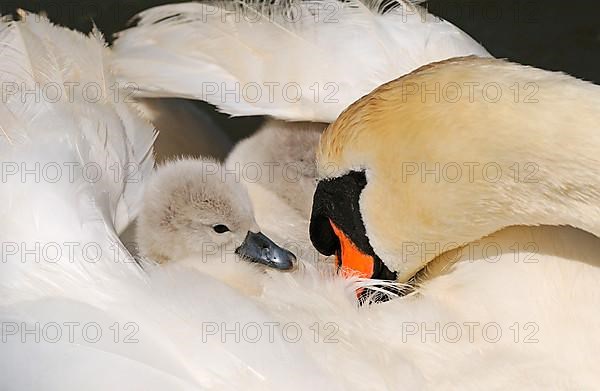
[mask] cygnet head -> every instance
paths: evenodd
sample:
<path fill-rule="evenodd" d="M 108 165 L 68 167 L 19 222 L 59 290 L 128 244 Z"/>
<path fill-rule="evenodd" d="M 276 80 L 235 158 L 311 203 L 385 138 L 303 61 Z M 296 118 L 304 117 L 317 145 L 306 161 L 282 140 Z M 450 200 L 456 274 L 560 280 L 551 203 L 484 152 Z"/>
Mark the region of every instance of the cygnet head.
<path fill-rule="evenodd" d="M 291 269 L 296 257 L 290 252 L 278 246 L 263 234 L 255 221 L 251 202 L 243 185 L 235 180 L 234 176 L 228 177 L 218 162 L 207 159 L 183 159 L 169 162 L 158 168 L 146 188 L 141 211 L 138 218 L 137 241 L 141 255 L 157 262 L 162 263 L 195 257 L 206 263 L 218 261 L 239 260 L 238 256 L 244 260 L 283 270 Z"/>

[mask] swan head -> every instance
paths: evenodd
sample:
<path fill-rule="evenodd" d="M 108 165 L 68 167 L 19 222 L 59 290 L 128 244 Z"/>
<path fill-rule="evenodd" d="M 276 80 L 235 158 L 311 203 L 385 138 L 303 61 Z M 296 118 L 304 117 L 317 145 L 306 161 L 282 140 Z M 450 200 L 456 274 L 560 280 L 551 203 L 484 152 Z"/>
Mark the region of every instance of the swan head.
<path fill-rule="evenodd" d="M 168 162 L 158 168 L 146 188 L 142 206 L 138 219 L 137 240 L 141 255 L 155 261 L 162 263 L 184 259 L 193 259 L 197 262 L 203 263 L 247 261 L 282 270 L 290 270 L 294 265 L 295 257 L 292 253 L 280 247 L 263 234 L 255 221 L 251 202 L 243 185 L 236 181 L 235 175 L 229 175 L 218 162 L 208 159 L 182 159 Z"/>
<path fill-rule="evenodd" d="M 522 225 L 571 225 L 598 234 L 586 222 L 593 222 L 598 213 L 597 204 L 599 187 L 593 177 L 597 134 L 599 88 L 563 74 L 545 71 L 500 60 L 466 57 L 431 64 L 381 86 L 349 107 L 323 132 L 317 154 L 319 184 L 314 197 L 310 229 L 312 244 L 324 255 L 336 254 L 340 268 L 363 277 L 407 281 L 426 265 L 440 255 L 509 226 Z"/>

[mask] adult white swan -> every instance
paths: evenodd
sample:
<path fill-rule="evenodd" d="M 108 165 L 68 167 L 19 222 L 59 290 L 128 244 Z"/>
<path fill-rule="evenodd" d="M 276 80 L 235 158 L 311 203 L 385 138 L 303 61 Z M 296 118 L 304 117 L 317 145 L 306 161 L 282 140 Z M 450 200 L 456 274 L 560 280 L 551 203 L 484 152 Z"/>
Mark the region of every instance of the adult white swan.
<path fill-rule="evenodd" d="M 173 97 L 205 100 L 230 115 L 267 115 L 279 119 L 270 121 L 255 135 L 238 144 L 227 159 L 226 165 L 247 187 L 254 206 L 258 223 L 271 237 L 282 238 L 279 232 L 272 232 L 269 226 L 280 226 L 283 219 L 302 234 L 283 236 L 283 242 L 300 242 L 294 246 L 308 257 L 315 258 L 314 252 L 302 250 L 308 239 L 308 216 L 316 182 L 315 157 L 318 134 L 352 102 L 381 84 L 428 63 L 452 57 L 468 55 L 489 56 L 485 49 L 457 27 L 430 14 L 412 2 L 402 1 L 327 0 L 316 2 L 277 2 L 269 5 L 252 2 L 190 3 L 164 5 L 144 11 L 138 17 L 136 26 L 121 32 L 113 47 L 111 65 L 122 84 L 135 85 L 133 97 Z M 190 136 L 188 144 L 199 144 L 196 149 L 201 150 L 204 139 Z M 163 137 L 181 136 L 174 125 Z M 303 123 L 292 124 L 282 120 L 298 121 Z"/>
<path fill-rule="evenodd" d="M 538 242 L 541 254 L 554 253 L 542 263 L 515 262 L 514 252 L 505 252 L 492 264 L 476 245 L 446 275 L 423 284 L 418 294 L 370 307 L 356 308 L 353 282 L 315 273 L 277 274 L 265 281 L 262 294 L 255 298 L 243 297 L 217 280 L 187 268 L 147 268 L 143 273 L 124 250 L 115 234 L 128 223 L 136 208 L 141 182 L 94 176 L 94 166 L 139 167 L 143 178 L 151 163 L 147 155 L 154 132 L 119 101 L 76 98 L 53 103 L 54 99 L 23 101 L 19 92 L 3 104 L 1 148 L 5 179 L 0 191 L 3 251 L 0 278 L 0 314 L 1 320 L 0 383 L 3 389 L 270 389 L 338 388 L 343 389 L 502 389 L 593 388 L 599 381 L 594 359 L 600 343 L 592 331 L 598 328 L 597 269 L 585 251 L 568 247 L 569 232 Z M 45 19 L 30 15 L 27 22 L 1 22 L 1 47 L 12 55 L 0 57 L 2 82 L 24 84 L 32 91 L 49 90 L 51 82 L 80 81 L 109 87 L 112 76 L 105 66 L 105 48 L 97 35 L 90 38 L 50 25 Z M 49 167 L 39 178 L 14 169 L 14 164 L 34 163 Z M 67 169 L 57 182 L 50 171 L 55 163 L 72 168 L 89 165 L 88 171 L 76 170 L 72 177 Z M 514 238 L 500 234 L 484 240 L 508 247 Z M 580 243 L 589 249 L 599 246 L 591 235 Z M 518 249 L 520 259 L 535 252 Z"/>
<path fill-rule="evenodd" d="M 228 8 L 214 8 L 191 4 L 161 7 L 142 13 L 138 26 L 121 34 L 115 47 L 117 53 L 116 68 L 136 81 L 145 96 L 179 96 L 206 100 L 232 115 L 253 114 L 267 114 L 288 119 L 330 121 L 345 106 L 344 98 L 362 96 L 373 88 L 372 82 L 380 84 L 427 63 L 464 54 L 487 56 L 486 51 L 454 27 L 403 2 L 350 2 L 345 3 L 319 2 L 317 9 L 335 9 L 336 23 L 330 25 L 305 8 L 290 9 L 290 13 L 273 16 L 263 8 L 256 8 L 246 4 Z M 466 252 L 451 252 L 427 268 L 430 275 L 453 269 L 452 277 L 447 279 L 457 284 L 447 298 L 454 303 L 463 302 L 467 311 L 473 308 L 457 291 L 457 287 L 470 280 L 472 292 L 496 290 L 496 299 L 481 300 L 492 308 L 505 301 L 507 306 L 491 317 L 522 319 L 522 314 L 549 310 L 545 296 L 549 287 L 556 287 L 552 294 L 566 299 L 559 286 L 569 291 L 580 284 L 579 278 L 566 277 L 566 269 L 589 268 L 590 275 L 597 275 L 596 269 L 577 261 L 597 265 L 597 238 L 571 228 L 536 228 L 512 228 L 475 242 L 463 248 Z M 272 102 L 264 98 L 253 102 L 240 92 L 241 101 L 227 98 L 227 91 L 275 80 L 283 86 L 296 82 L 303 92 L 314 90 L 314 85 L 325 86 L 329 80 L 341 91 L 342 102 L 312 102 L 305 100 L 291 104 L 277 94 Z M 440 245 L 432 249 L 413 246 L 407 254 L 420 261 L 405 264 L 413 273 L 403 273 L 403 281 L 415 273 L 414 267 L 432 254 L 437 255 L 445 242 L 438 238 Z M 518 96 L 524 107 L 534 85 L 519 85 Z M 159 77 L 171 57 L 177 59 L 172 75 Z M 260 39 L 266 46 L 254 44 L 254 37 L 269 32 L 280 39 Z M 573 327 L 571 322 L 561 318 L 551 328 Z M 454 260 L 473 261 L 473 266 L 463 262 L 450 269 L 448 256 Z M 490 281 L 495 270 L 500 284 L 509 284 L 510 288 L 502 288 Z M 387 14 L 371 16 L 367 10 L 387 10 Z M 481 271 L 468 277 L 459 274 L 473 268 Z M 530 287 L 523 291 L 513 285 L 517 280 Z M 412 229 L 392 224 L 393 232 Z M 295 34 L 300 26 L 309 33 L 300 37 Z M 591 316 L 585 325 L 591 330 L 596 321 Z M 413 201 L 417 208 L 419 196 L 431 198 L 434 194 L 420 194 Z M 591 284 L 589 292 L 595 302 L 597 295 Z M 521 166 L 519 175 L 527 175 L 523 171 L 535 166 Z M 586 358 L 583 354 L 568 359 L 578 361 Z M 451 117 L 453 105 L 448 105 L 447 116 Z M 134 74 L 144 63 L 145 72 Z M 312 34 L 318 28 L 328 33 Z M 536 298 L 528 304 L 525 295 Z M 468 222 L 458 230 L 470 228 Z M 549 264 L 547 270 L 537 262 Z M 288 56 L 273 56 L 284 51 Z M 391 258 L 399 258 L 398 249 Z M 547 281 L 540 279 L 548 271 Z M 398 40 L 409 35 L 410 41 Z M 335 64 L 335 72 L 331 72 L 331 63 Z M 531 384 L 544 384 L 535 379 Z M 474 262 L 483 258 L 487 263 Z M 478 283 L 487 288 L 475 288 Z M 381 31 L 398 33 L 386 35 Z M 198 43 L 197 37 L 206 38 Z M 340 64 L 340 58 L 348 59 Z"/>

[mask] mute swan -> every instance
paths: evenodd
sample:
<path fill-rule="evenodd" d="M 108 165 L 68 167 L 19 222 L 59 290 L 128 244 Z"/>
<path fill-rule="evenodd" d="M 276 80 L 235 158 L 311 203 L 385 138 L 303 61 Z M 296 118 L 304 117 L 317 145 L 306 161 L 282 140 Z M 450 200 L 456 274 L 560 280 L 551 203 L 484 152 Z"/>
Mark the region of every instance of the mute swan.
<path fill-rule="evenodd" d="M 308 218 L 310 203 L 316 182 L 316 165 L 314 158 L 322 126 L 317 124 L 303 125 L 298 124 L 282 128 L 276 120 L 267 123 L 261 131 L 238 144 L 224 166 L 212 159 L 181 159 L 169 162 L 159 167 L 146 187 L 144 198 L 136 224 L 136 243 L 141 256 L 160 263 L 185 260 L 203 271 L 222 276 L 246 267 L 238 263 L 238 255 L 247 260 L 282 270 L 292 269 L 296 255 L 274 243 L 269 236 L 273 236 L 296 252 L 306 261 L 318 262 L 322 260 L 310 245 L 308 234 Z M 239 286 L 232 274 L 228 281 Z M 261 228 L 265 228 L 268 236 L 263 234 Z M 260 222 L 256 221 L 255 208 Z M 249 198 L 248 189 L 255 204 Z"/>
<path fill-rule="evenodd" d="M 356 281 L 310 273 L 279 273 L 264 281 L 262 294 L 248 298 L 211 277 L 177 262 L 166 267 L 147 265 L 142 273 L 115 235 L 134 217 L 153 158 L 148 152 L 155 132 L 121 101 L 68 100 L 59 103 L 32 100 L 24 103 L 21 95 L 0 103 L 0 148 L 4 163 L 37 162 L 72 163 L 140 168 L 135 180 L 115 181 L 112 175 L 94 183 L 81 169 L 55 183 L 5 171 L 0 194 L 2 261 L 0 265 L 0 388 L 9 390 L 32 389 L 88 390 L 127 389 L 161 390 L 172 389 L 274 390 L 279 389 L 424 389 L 593 389 L 600 381 L 594 360 L 600 345 L 595 331 L 600 325 L 594 310 L 600 303 L 597 293 L 598 269 L 590 255 L 599 251 L 597 238 L 566 228 L 525 228 L 497 233 L 471 244 L 473 251 L 460 253 L 445 275 L 423 282 L 416 294 L 374 306 L 357 308 L 354 295 Z M 5 56 L 0 56 L 0 78 L 40 88 L 64 80 L 93 82 L 100 86 L 112 83 L 102 39 L 54 27 L 43 17 L 31 17 L 20 23 L 0 21 L 0 43 Z M 496 243 L 505 249 L 528 234 L 539 246 L 539 254 L 555 254 L 536 264 L 514 261 L 538 254 L 531 249 L 506 250 L 492 264 L 484 252 L 485 244 Z M 103 249 L 99 258 L 66 251 L 57 259 L 54 252 L 30 250 L 45 244 L 69 242 Z M 576 237 L 582 238 L 579 249 L 569 245 Z"/>
<path fill-rule="evenodd" d="M 147 185 L 137 223 L 137 242 L 140 254 L 144 257 L 160 263 L 175 262 L 188 262 L 193 266 L 245 291 L 252 285 L 246 278 L 236 279 L 237 274 L 246 277 L 250 272 L 239 260 L 252 262 L 283 270 L 291 270 L 296 260 L 294 254 L 280 247 L 262 233 L 255 220 L 251 202 L 243 185 L 225 174 L 218 162 L 208 159 L 183 159 L 169 162 L 159 167 Z"/>
<path fill-rule="evenodd" d="M 342 266 L 357 271 L 361 276 L 388 279 L 396 272 L 399 281 L 405 281 L 439 255 L 509 226 L 567 225 L 600 235 L 594 216 L 598 213 L 597 192 L 593 177 L 598 160 L 595 142 L 597 131 L 596 107 L 600 96 L 600 87 L 559 73 L 554 73 L 499 60 L 468 57 L 428 65 L 378 88 L 349 107 L 323 134 L 318 153 L 320 183 L 316 192 L 311 223 L 311 237 L 317 248 L 327 255 L 337 253 Z M 468 93 L 446 97 L 422 95 L 428 86 L 463 86 L 470 82 L 473 89 Z M 531 86 L 535 94 L 518 94 Z M 487 91 L 491 85 L 495 92 Z"/>
<path fill-rule="evenodd" d="M 261 5 L 252 2 L 207 4 L 191 3 L 164 5 L 144 11 L 138 17 L 136 26 L 119 33 L 113 46 L 111 64 L 122 83 L 135 83 L 137 97 L 178 97 L 205 100 L 230 115 L 267 115 L 279 119 L 268 122 L 262 131 L 237 145 L 226 161 L 226 169 L 236 171 L 248 188 L 259 225 L 276 239 L 278 232 L 289 232 L 282 242 L 292 241 L 301 258 L 317 260 L 321 257 L 310 245 L 308 237 L 308 221 L 315 183 L 314 157 L 310 151 L 316 148 L 317 132 L 337 117 L 347 105 L 379 85 L 432 61 L 471 54 L 489 56 L 486 50 L 458 28 L 428 13 L 422 8 L 408 1 L 371 1 L 355 0 L 344 2 L 327 0 L 309 3 L 298 1 Z M 285 229 L 268 229 L 281 225 L 279 213 L 284 213 L 290 223 Z M 293 125 L 280 120 L 302 121 L 302 125 Z M 170 72 L 165 72 L 164 64 L 169 64 Z"/>

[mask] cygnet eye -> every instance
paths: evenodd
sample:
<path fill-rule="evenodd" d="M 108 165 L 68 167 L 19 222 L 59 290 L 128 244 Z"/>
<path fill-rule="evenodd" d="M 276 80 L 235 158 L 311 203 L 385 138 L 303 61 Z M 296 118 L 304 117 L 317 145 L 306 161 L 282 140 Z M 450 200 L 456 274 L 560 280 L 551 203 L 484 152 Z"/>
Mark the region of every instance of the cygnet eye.
<path fill-rule="evenodd" d="M 231 231 L 230 230 L 226 225 L 220 224 L 218 224 L 213 226 L 213 230 L 217 233 L 221 234 L 227 232 Z"/>

